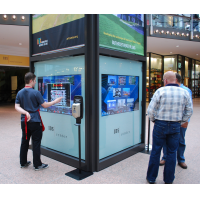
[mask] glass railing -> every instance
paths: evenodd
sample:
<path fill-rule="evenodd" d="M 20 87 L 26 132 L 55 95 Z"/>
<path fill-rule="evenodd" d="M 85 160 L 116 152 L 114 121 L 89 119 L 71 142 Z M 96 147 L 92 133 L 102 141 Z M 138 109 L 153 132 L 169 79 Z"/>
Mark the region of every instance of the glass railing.
<path fill-rule="evenodd" d="M 151 25 L 152 24 L 153 26 L 160 27 L 172 28 L 180 30 L 186 30 L 196 32 L 200 32 L 200 14 L 166 14 L 168 15 L 160 14 L 152 14 L 152 22 L 151 19 L 151 15 L 148 15 L 147 18 L 147 25 Z M 192 26 L 192 31 L 191 29 Z"/>
<path fill-rule="evenodd" d="M 190 15 L 186 16 L 180 15 L 170 15 L 156 14 L 152 14 L 152 25 L 154 26 L 161 27 L 172 28 L 182 30 L 186 30 L 190 31 L 190 22 L 191 18 Z"/>

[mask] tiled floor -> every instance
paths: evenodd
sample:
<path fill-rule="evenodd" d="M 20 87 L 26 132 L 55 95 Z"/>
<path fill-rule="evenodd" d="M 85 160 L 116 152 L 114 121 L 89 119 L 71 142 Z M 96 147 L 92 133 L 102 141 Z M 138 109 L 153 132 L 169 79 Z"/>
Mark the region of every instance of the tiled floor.
<path fill-rule="evenodd" d="M 1 158 L 0 167 L 0 184 L 147 184 L 146 179 L 146 174 L 149 158 L 149 154 L 138 153 L 99 172 L 96 172 L 91 176 L 81 181 L 77 181 L 64 175 L 75 168 L 64 164 L 44 156 L 42 156 L 42 162 L 49 164 L 49 168 L 42 171 L 34 171 L 32 165 L 25 169 L 21 169 L 19 163 L 19 152 L 21 136 L 20 121 L 20 115 L 14 108 L 14 104 L 0 105 L 0 160 Z M 194 107 L 194 113 L 189 124 L 186 134 L 186 143 L 187 145 L 185 154 L 186 160 L 186 164 L 188 165 L 188 169 L 182 169 L 177 164 L 174 184 L 200 184 L 200 178 L 199 165 L 200 163 L 200 147 L 199 143 L 200 139 L 199 125 L 200 121 L 200 99 L 193 99 Z M 160 168 L 156 183 L 159 184 L 163 184 L 163 166 Z M 32 151 L 29 149 L 28 160 L 32 160 Z M 152 134 L 153 125 L 151 122 L 151 132 Z M 146 122 L 148 126 L 148 120 Z"/>

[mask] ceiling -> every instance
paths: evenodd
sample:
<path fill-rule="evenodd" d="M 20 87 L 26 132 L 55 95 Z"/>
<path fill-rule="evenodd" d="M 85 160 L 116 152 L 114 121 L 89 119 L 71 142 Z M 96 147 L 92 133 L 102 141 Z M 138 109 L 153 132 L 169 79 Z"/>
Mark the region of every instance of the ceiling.
<path fill-rule="evenodd" d="M 0 25 L 0 54 L 9 55 L 20 56 L 29 57 L 29 26 L 8 25 L 7 25 Z"/>
<path fill-rule="evenodd" d="M 163 55 L 178 54 L 179 54 L 195 59 L 200 60 L 200 42 L 188 41 L 171 39 L 154 37 L 148 36 L 147 39 L 147 52 L 151 52 Z M 173 53 L 170 53 L 171 52 Z M 199 55 L 196 55 L 197 54 Z"/>
<path fill-rule="evenodd" d="M 4 25 L 0 25 L 0 54 L 9 55 L 23 56 L 28 57 L 29 55 L 29 26 Z M 200 60 L 200 42 L 186 41 L 182 40 L 168 39 L 148 36 L 147 39 L 147 52 L 151 52 L 163 55 L 178 54 L 179 54 L 195 59 Z M 180 47 L 175 47 L 178 45 Z"/>

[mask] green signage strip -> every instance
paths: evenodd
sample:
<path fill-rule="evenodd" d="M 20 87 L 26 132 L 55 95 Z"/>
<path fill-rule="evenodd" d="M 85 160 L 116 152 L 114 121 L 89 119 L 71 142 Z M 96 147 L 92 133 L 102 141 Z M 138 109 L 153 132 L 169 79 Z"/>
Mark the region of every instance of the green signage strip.
<path fill-rule="evenodd" d="M 102 47 L 120 51 L 122 51 L 135 54 L 144 56 L 144 15 L 140 14 L 100 14 L 99 17 L 99 46 Z"/>

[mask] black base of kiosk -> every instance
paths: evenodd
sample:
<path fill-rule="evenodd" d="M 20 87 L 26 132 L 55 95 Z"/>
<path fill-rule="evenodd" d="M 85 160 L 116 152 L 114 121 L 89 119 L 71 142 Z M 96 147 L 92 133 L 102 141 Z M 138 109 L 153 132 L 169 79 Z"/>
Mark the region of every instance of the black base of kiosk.
<path fill-rule="evenodd" d="M 75 179 L 76 180 L 82 180 L 94 174 L 92 172 L 88 172 L 81 170 L 81 143 L 80 128 L 80 121 L 77 120 L 75 125 L 78 126 L 79 142 L 79 169 L 76 169 L 67 173 L 65 173 L 65 175 Z"/>
<path fill-rule="evenodd" d="M 76 169 L 70 172 L 66 173 L 65 174 L 65 175 L 70 177 L 76 180 L 82 180 L 94 174 L 92 172 L 88 172 L 84 171 L 81 170 L 81 174 L 79 171 L 81 169 Z"/>

